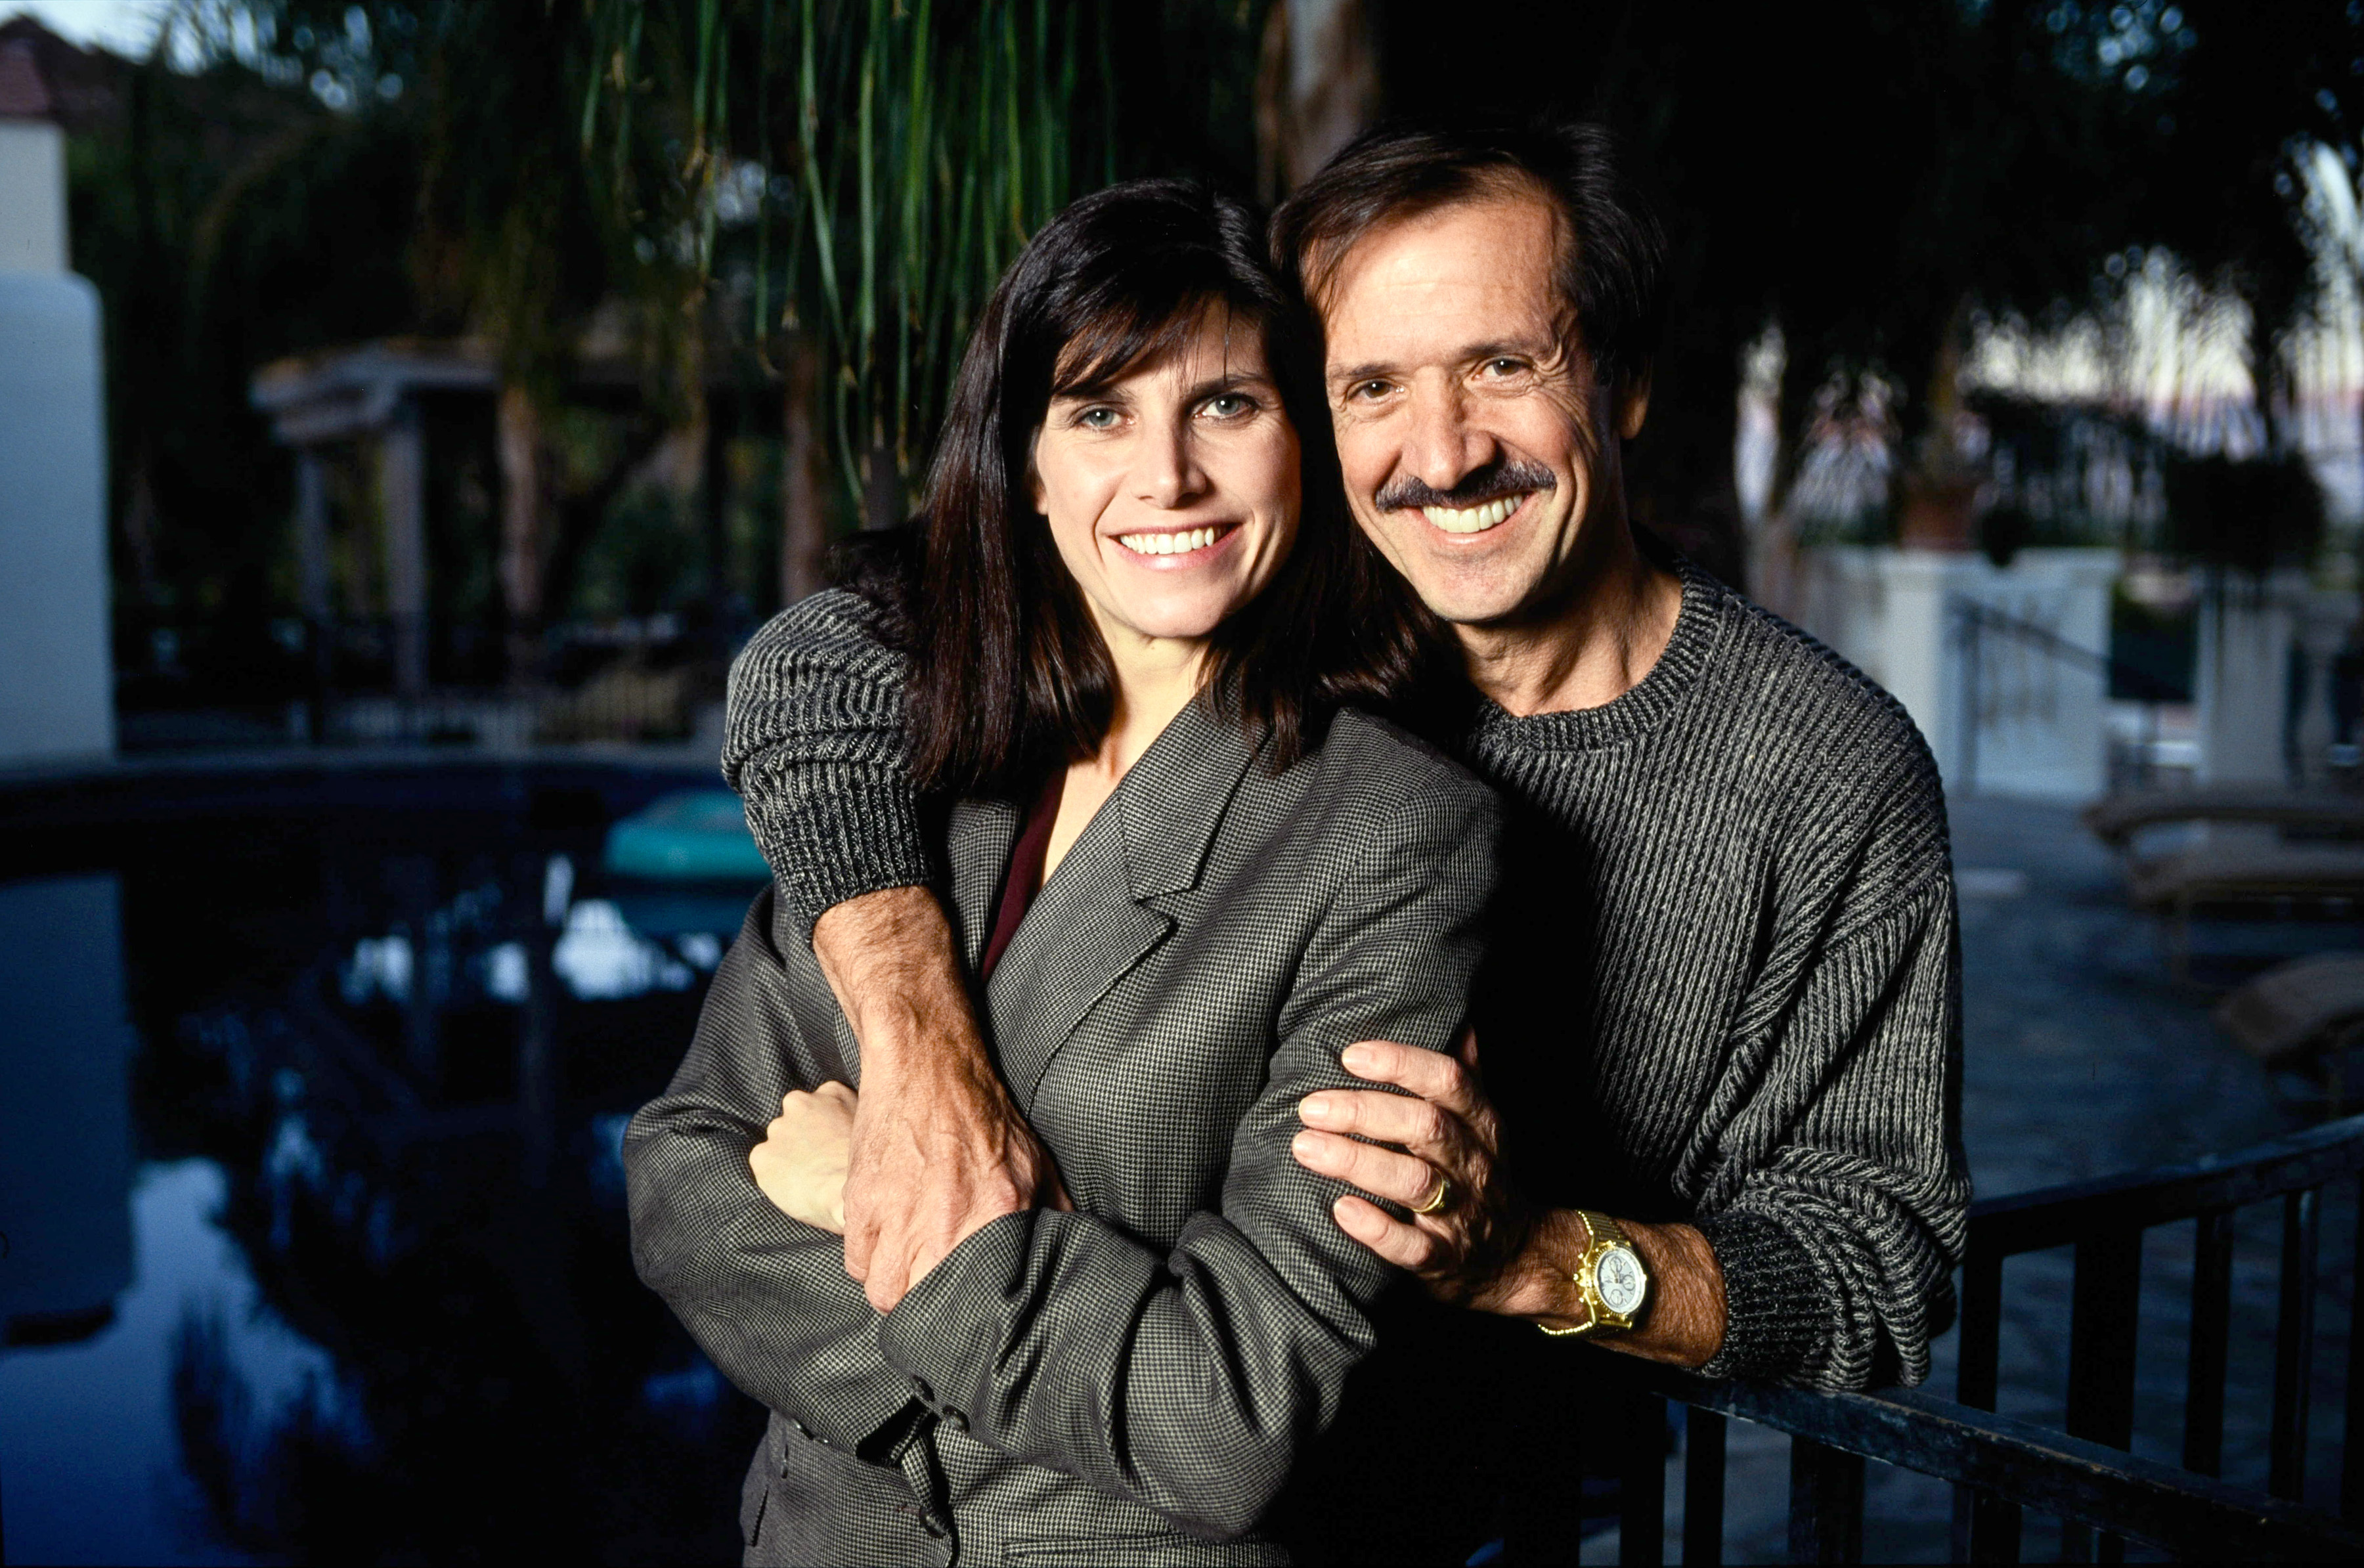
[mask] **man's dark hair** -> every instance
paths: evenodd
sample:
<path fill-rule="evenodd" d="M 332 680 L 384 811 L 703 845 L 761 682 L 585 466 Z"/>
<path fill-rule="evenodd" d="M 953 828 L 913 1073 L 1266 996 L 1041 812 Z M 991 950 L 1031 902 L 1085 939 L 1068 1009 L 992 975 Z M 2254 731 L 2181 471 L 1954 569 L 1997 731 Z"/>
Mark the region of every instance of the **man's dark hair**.
<path fill-rule="evenodd" d="M 1195 181 L 1147 180 L 1119 184 L 1077 200 L 1036 234 L 991 295 L 966 348 L 926 484 L 917 571 L 871 568 L 859 584 L 884 613 L 881 629 L 910 653 L 909 722 L 914 778 L 931 794 L 1020 796 L 1032 793 L 1048 771 L 1096 751 L 1110 721 L 1115 678 L 1106 645 L 1028 492 L 1031 445 L 1053 398 L 1098 388 L 1185 348 L 1211 313 L 1232 333 L 1255 333 L 1299 443 L 1302 496 L 1296 545 L 1266 590 L 1216 631 L 1201 699 L 1268 740 L 1264 761 L 1277 771 L 1300 758 L 1330 711 L 1345 701 L 1400 711 L 1442 683 L 1446 663 L 1433 624 L 1351 523 L 1344 507 L 1311 320 L 1268 265 L 1259 225 L 1244 206 Z"/>
<path fill-rule="evenodd" d="M 1321 306 L 1347 252 L 1376 229 L 1451 206 L 1522 193 L 1540 195 L 1560 221 L 1557 290 L 1599 378 L 1619 386 L 1647 374 L 1663 318 L 1667 242 L 1662 222 L 1612 131 L 1594 123 L 1561 123 L 1526 128 L 1384 125 L 1354 140 L 1282 206 L 1273 221 L 1276 262 L 1308 299 Z"/>

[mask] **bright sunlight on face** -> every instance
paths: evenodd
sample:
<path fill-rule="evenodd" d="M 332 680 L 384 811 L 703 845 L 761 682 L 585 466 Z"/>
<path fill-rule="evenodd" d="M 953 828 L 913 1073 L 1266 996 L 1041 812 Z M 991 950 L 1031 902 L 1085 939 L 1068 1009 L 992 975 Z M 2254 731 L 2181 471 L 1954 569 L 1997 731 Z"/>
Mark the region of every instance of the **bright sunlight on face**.
<path fill-rule="evenodd" d="M 1209 312 L 1184 350 L 1101 385 L 1053 399 L 1035 441 L 1031 476 L 1035 506 L 1046 516 L 1057 548 L 1113 651 L 1165 640 L 1201 641 L 1267 586 L 1294 542 L 1300 499 L 1299 445 L 1268 371 L 1261 333 L 1219 309 Z"/>

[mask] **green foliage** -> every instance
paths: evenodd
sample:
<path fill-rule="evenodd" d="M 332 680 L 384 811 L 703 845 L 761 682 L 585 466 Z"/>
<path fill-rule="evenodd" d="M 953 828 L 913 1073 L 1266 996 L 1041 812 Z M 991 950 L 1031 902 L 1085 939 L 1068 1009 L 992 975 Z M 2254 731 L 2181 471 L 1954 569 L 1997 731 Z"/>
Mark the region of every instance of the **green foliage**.
<path fill-rule="evenodd" d="M 642 253 L 669 249 L 704 275 L 734 279 L 731 320 L 767 363 L 790 333 L 804 332 L 820 355 L 828 439 L 854 505 L 895 477 L 908 482 L 923 461 L 969 328 L 990 287 L 1035 227 L 1079 191 L 1113 176 L 1108 30 L 1098 8 L 1036 0 L 586 0 L 595 71 L 585 77 L 577 121 L 581 148 L 639 220 Z M 635 163 L 633 136 L 652 118 L 673 128 L 659 166 Z"/>

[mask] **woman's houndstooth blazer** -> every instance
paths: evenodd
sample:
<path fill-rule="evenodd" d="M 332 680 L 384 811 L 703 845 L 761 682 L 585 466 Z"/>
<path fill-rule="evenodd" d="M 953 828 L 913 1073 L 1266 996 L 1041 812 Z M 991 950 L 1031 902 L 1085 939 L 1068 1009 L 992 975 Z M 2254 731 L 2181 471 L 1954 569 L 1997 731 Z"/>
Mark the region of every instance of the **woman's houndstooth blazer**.
<path fill-rule="evenodd" d="M 1329 1207 L 1344 1189 L 1289 1157 L 1299 1099 L 1347 1082 L 1337 1052 L 1364 1037 L 1446 1048 L 1464 1018 L 1494 873 L 1496 805 L 1459 767 L 1379 721 L 1343 712 L 1312 754 L 1275 777 L 1238 729 L 1193 705 L 1134 765 L 1035 899 L 985 991 L 987 1024 L 1003 1076 L 1057 1162 L 1076 1210 L 1006 1216 L 969 1238 L 882 1318 L 843 1272 L 841 1239 L 786 1218 L 754 1186 L 747 1158 L 787 1089 L 860 1077 L 856 1046 L 802 933 L 759 897 L 711 989 L 693 1043 L 667 1094 L 632 1119 L 626 1145 L 635 1262 L 729 1378 L 774 1412 L 742 1497 L 749 1562 L 1270 1563 L 1288 1559 L 1260 1526 L 1304 1450 L 1336 1412 L 1346 1374 L 1373 1344 L 1370 1308 L 1389 1271 L 1336 1228 Z M 944 835 L 953 921 L 973 971 L 1020 819 L 1009 805 L 971 800 L 953 806 Z"/>

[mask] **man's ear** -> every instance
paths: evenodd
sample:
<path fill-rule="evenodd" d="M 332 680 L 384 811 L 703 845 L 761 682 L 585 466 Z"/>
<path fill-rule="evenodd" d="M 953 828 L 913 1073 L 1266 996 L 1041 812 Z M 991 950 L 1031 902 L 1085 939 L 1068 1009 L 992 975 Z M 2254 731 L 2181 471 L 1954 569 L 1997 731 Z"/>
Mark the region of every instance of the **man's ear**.
<path fill-rule="evenodd" d="M 1652 384 L 1651 372 L 1645 368 L 1623 378 L 1618 395 L 1617 426 L 1621 439 L 1630 441 L 1639 435 L 1645 421 Z"/>

